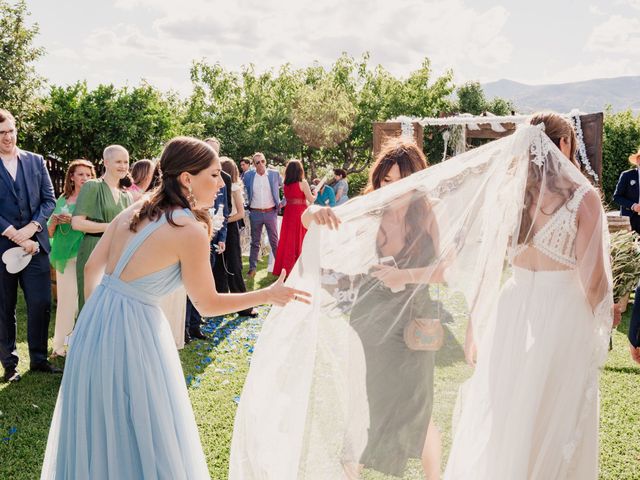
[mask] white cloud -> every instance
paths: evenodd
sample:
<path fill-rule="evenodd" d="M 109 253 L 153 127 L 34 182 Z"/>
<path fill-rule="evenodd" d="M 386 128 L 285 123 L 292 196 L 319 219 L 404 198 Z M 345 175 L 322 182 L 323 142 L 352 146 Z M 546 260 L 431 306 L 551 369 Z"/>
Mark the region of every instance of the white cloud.
<path fill-rule="evenodd" d="M 625 0 L 622 2 L 633 8 L 640 10 L 640 0 Z"/>
<path fill-rule="evenodd" d="M 640 53 L 640 20 L 637 18 L 630 18 L 619 15 L 612 15 L 608 20 L 594 28 L 587 42 L 586 47 L 587 51 L 596 52 L 629 54 L 637 57 Z"/>
<path fill-rule="evenodd" d="M 602 10 L 599 6 L 595 5 L 590 5 L 589 7 L 589 11 L 592 15 L 601 16 L 605 16 L 608 14 Z"/>
<path fill-rule="evenodd" d="M 80 59 L 80 56 L 75 49 L 64 47 L 63 48 L 59 48 L 51 51 L 50 54 L 55 57 L 66 60 L 76 60 Z"/>
<path fill-rule="evenodd" d="M 142 77 L 157 83 L 160 88 L 171 84 L 186 92 L 191 61 L 205 59 L 210 63 L 219 62 L 232 70 L 253 62 L 260 71 L 289 63 L 296 67 L 305 67 L 316 61 L 325 66 L 330 66 L 343 51 L 358 59 L 366 50 L 371 53 L 371 64 L 379 63 L 396 75 L 405 76 L 418 68 L 425 57 L 429 58 L 436 74 L 453 67 L 458 78 L 474 79 L 481 75 L 498 75 L 497 71 L 511 60 L 513 45 L 504 32 L 510 13 L 502 6 L 480 7 L 467 0 L 396 0 L 392 4 L 385 0 L 257 0 L 236 0 L 228 3 L 217 0 L 112 0 L 120 23 L 102 23 L 74 44 L 63 45 L 55 55 L 67 58 L 83 68 L 82 76 L 92 81 L 137 84 Z M 60 73 L 55 81 L 67 81 L 68 75 Z"/>
<path fill-rule="evenodd" d="M 178 59 L 208 57 L 213 61 L 220 61 L 230 68 L 253 62 L 260 68 L 276 67 L 288 61 L 297 66 L 307 65 L 316 60 L 327 66 L 344 50 L 355 57 L 369 50 L 373 61 L 382 63 L 396 73 L 406 73 L 418 67 L 425 55 L 440 69 L 467 64 L 492 69 L 509 61 L 513 48 L 503 30 L 509 15 L 506 9 L 498 6 L 482 10 L 471 6 L 463 0 L 451 0 L 447 2 L 416 0 L 398 0 L 392 4 L 384 0 L 328 0 L 321 2 L 306 0 L 269 1 L 247 0 L 226 3 L 203 0 L 164 1 L 160 0 L 117 0 L 116 6 L 129 9 L 138 8 L 155 9 L 160 13 L 153 23 L 153 32 L 144 39 L 130 30 L 127 34 L 130 43 L 137 39 L 139 55 L 159 55 L 156 46 L 162 44 L 166 58 Z M 122 39 L 109 38 L 109 42 L 123 55 L 126 51 Z"/>

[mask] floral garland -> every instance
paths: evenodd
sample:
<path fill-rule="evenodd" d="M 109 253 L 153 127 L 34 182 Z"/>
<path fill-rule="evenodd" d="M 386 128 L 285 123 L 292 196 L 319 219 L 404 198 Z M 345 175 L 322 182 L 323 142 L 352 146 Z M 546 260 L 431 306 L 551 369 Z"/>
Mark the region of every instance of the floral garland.
<path fill-rule="evenodd" d="M 414 139 L 414 129 L 412 121 L 407 121 L 403 120 L 402 122 L 401 120 L 401 135 L 402 137 L 406 137 L 410 139 Z"/>
<path fill-rule="evenodd" d="M 600 180 L 597 174 L 593 169 L 587 155 L 581 123 L 580 114 L 579 110 L 573 109 L 569 114 L 569 116 L 575 129 L 578 141 L 578 156 L 586 172 L 594 179 L 596 183 Z"/>
<path fill-rule="evenodd" d="M 394 119 L 386 120 L 389 122 L 401 122 L 403 135 L 409 126 L 412 133 L 413 129 L 412 123 L 416 122 L 423 126 L 452 126 L 457 125 L 466 126 L 471 130 L 480 130 L 479 124 L 489 124 L 493 130 L 498 132 L 505 131 L 501 123 L 513 123 L 517 124 L 522 123 L 530 118 L 530 115 L 490 116 L 475 116 L 468 114 L 461 114 L 456 116 L 433 118 L 413 118 L 406 116 L 399 116 Z M 596 183 L 599 182 L 599 176 L 593 169 L 587 155 L 581 123 L 579 109 L 574 109 L 568 114 L 562 114 L 563 117 L 570 119 L 575 129 L 578 142 L 578 156 L 586 172 L 594 179 Z"/>

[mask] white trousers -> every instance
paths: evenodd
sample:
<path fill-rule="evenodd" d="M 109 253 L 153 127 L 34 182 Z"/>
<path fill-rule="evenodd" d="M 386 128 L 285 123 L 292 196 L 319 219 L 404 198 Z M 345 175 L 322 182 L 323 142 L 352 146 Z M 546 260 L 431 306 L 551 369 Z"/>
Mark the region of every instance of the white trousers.
<path fill-rule="evenodd" d="M 65 355 L 65 350 L 64 341 L 66 336 L 71 334 L 78 311 L 78 292 L 76 270 L 76 257 L 67 261 L 64 272 L 62 273 L 56 270 L 57 300 L 55 328 L 53 343 L 53 353 Z"/>

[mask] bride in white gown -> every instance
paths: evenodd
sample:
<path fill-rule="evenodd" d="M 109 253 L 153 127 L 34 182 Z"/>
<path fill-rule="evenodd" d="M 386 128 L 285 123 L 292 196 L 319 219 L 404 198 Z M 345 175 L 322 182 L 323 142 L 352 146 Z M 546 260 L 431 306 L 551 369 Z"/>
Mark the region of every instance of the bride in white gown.
<path fill-rule="evenodd" d="M 560 159 L 547 159 L 543 165 L 530 163 L 520 228 L 511 255 L 513 274 L 502 289 L 492 330 L 479 345 L 475 373 L 464 388 L 463 406 L 444 479 L 520 479 L 538 480 L 568 479 L 585 480 L 598 478 L 598 368 L 601 362 L 602 339 L 599 333 L 598 315 L 607 318 L 611 307 L 611 280 L 600 200 L 597 191 L 582 179 L 569 173 L 576 171 Z M 568 159 L 575 159 L 575 135 L 569 122 L 556 114 L 539 114 L 530 123 L 545 123 L 547 134 Z M 467 335 L 466 352 L 468 361 L 475 363 L 475 348 L 472 327 Z"/>
<path fill-rule="evenodd" d="M 613 298 L 606 220 L 597 192 L 572 161 L 576 141 L 571 125 L 557 115 L 543 115 L 531 120 L 546 125 L 521 125 L 513 135 L 500 139 L 354 199 L 335 209 L 315 208 L 308 214 L 313 217 L 300 258 L 287 282 L 313 293 L 313 305 L 293 304 L 271 311 L 258 340 L 236 417 L 230 459 L 230 480 L 369 479 L 391 478 L 376 466 L 400 445 L 397 424 L 410 424 L 420 397 L 410 392 L 427 391 L 432 401 L 432 423 L 424 425 L 423 439 L 433 424 L 441 429 L 446 480 L 587 480 L 597 478 L 598 372 L 606 357 L 612 319 Z M 407 362 L 390 363 L 385 376 L 370 368 L 362 332 L 368 332 L 383 345 L 391 344 L 408 359 L 425 352 L 433 356 L 434 375 L 414 377 Z M 422 223 L 437 226 L 438 242 L 431 248 L 416 249 L 411 240 Z M 379 249 L 380 231 L 389 239 L 405 239 L 399 254 L 390 256 Z M 393 478 L 425 478 L 415 456 Z M 374 424 L 372 420 L 387 401 L 389 424 Z M 373 435 L 388 442 L 372 452 L 367 447 Z M 426 204 L 421 220 L 410 216 L 411 207 Z M 454 312 L 454 322 L 445 323 L 444 311 Z M 478 357 L 472 377 L 464 359 L 473 364 Z M 470 319 L 465 343 L 464 319 Z M 420 308 L 430 298 L 429 308 Z"/>

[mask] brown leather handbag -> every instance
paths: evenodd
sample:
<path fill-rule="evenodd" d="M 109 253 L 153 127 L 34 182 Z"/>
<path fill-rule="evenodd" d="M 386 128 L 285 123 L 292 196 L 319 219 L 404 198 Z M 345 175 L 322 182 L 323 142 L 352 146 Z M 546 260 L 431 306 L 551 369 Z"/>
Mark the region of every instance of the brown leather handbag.
<path fill-rule="evenodd" d="M 439 318 L 434 319 L 424 318 L 412 318 L 409 323 L 405 326 L 403 334 L 405 343 L 409 349 L 419 351 L 438 351 L 442 347 L 444 340 L 444 329 Z M 440 316 L 439 287 L 438 289 L 437 301 L 438 309 L 438 316 Z M 413 304 L 411 310 L 413 311 Z"/>

